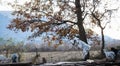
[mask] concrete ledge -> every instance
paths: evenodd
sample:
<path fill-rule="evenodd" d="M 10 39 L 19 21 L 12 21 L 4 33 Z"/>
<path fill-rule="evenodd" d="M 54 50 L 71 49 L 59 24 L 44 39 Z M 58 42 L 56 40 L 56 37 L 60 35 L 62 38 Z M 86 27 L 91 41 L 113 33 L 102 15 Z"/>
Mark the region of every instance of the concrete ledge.
<path fill-rule="evenodd" d="M 32 63 L 7 63 L 9 64 L 5 63 L 6 64 L 2 63 L 4 64 L 0 64 L 0 66 L 32 66 Z"/>

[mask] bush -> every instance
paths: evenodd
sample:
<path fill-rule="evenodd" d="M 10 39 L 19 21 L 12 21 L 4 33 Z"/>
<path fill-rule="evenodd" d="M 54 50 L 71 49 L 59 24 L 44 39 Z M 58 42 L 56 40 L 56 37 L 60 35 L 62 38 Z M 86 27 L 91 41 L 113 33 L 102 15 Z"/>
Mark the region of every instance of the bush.
<path fill-rule="evenodd" d="M 120 50 L 120 46 L 116 46 L 118 47 L 116 48 Z"/>

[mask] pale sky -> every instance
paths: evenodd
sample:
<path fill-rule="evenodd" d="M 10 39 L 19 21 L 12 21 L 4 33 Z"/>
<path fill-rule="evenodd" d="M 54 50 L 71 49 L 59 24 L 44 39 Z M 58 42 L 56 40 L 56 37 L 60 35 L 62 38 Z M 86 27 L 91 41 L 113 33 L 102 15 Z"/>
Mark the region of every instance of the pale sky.
<path fill-rule="evenodd" d="M 120 19 L 119 13 L 120 15 L 120 8 L 116 13 L 112 15 L 113 19 L 112 17 L 111 22 L 104 31 L 105 31 L 105 35 L 109 36 L 115 39 L 120 39 L 120 34 L 119 36 L 120 30 L 120 22 L 118 21 L 120 21 L 119 17 Z M 12 11 L 13 10 L 12 7 L 11 7 L 8 5 L 6 5 L 10 2 L 11 3 L 15 2 L 15 0 L 0 0 L 0 11 Z M 118 7 L 119 5 L 120 7 L 120 2 L 116 2 L 113 0 L 105 0 L 103 1 L 107 1 L 111 4 L 107 5 L 111 7 L 108 9 L 113 9 Z M 27 0 L 16 0 L 19 1 L 19 4 L 23 4 L 25 1 L 29 1 Z M 100 34 L 100 29 L 96 27 L 94 30 L 99 34 Z M 112 26 L 111 27 L 111 28 L 108 27 Z M 7 15 L 6 14 L 6 16 L 7 16 Z"/>

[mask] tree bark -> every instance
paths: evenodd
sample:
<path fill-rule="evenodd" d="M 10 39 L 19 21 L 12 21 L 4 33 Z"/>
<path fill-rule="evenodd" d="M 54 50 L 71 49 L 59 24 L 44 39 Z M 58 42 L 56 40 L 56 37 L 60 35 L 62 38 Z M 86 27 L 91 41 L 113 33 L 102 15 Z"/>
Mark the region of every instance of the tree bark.
<path fill-rule="evenodd" d="M 87 43 L 87 40 L 85 30 L 83 25 L 83 21 L 82 14 L 83 13 L 81 9 L 80 0 L 75 0 L 76 11 L 77 19 L 77 24 L 79 29 L 79 33 L 80 37 L 79 35 L 80 40 L 85 41 L 83 42 Z M 89 51 L 88 53 L 85 57 L 84 60 L 87 60 L 89 57 Z"/>
<path fill-rule="evenodd" d="M 104 50 L 105 46 L 104 33 L 104 29 L 101 28 L 101 32 L 102 40 L 101 53 L 102 57 L 106 57 L 105 56 Z"/>

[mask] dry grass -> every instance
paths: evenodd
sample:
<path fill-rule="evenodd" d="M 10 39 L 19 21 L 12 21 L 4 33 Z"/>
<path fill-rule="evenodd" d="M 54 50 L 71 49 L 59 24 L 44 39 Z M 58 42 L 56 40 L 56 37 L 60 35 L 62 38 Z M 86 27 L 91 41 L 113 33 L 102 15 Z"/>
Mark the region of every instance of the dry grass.
<path fill-rule="evenodd" d="M 80 51 L 69 51 L 67 52 L 61 51 L 59 52 L 39 52 L 40 56 L 37 60 L 37 63 L 41 63 L 42 61 L 43 56 L 45 59 L 46 57 L 47 62 L 54 62 L 67 61 L 80 61 L 82 58 L 82 52 Z M 28 53 L 23 53 L 22 57 L 22 61 L 26 62 L 24 61 L 28 62 L 31 62 L 32 60 L 35 56 L 35 52 L 32 52 Z M 90 55 L 92 59 L 97 58 L 95 57 L 99 55 L 99 51 L 90 51 Z"/>

